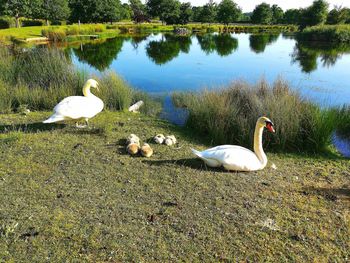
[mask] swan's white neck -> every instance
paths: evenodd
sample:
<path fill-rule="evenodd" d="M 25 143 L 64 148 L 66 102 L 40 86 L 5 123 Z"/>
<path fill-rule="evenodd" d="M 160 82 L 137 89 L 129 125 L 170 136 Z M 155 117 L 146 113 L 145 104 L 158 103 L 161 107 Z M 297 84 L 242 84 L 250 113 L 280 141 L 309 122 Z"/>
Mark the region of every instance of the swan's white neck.
<path fill-rule="evenodd" d="M 83 90 L 83 95 L 86 97 L 96 96 L 92 94 L 90 90 L 91 88 L 91 84 L 88 82 L 84 85 Z"/>
<path fill-rule="evenodd" d="M 264 126 L 259 125 L 257 122 L 254 135 L 254 151 L 257 156 L 262 166 L 263 169 L 267 164 L 268 161 L 267 158 L 266 154 L 264 152 L 262 142 L 262 138 L 263 134 Z"/>

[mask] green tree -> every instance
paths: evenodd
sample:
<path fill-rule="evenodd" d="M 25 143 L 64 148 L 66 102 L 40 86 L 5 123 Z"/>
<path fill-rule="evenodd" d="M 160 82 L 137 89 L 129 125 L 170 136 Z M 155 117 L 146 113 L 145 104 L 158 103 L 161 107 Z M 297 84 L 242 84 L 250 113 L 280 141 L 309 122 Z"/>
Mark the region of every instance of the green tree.
<path fill-rule="evenodd" d="M 99 1 L 95 1 L 96 7 L 95 12 L 93 16 L 93 21 L 102 22 L 113 22 L 121 20 L 122 14 L 122 6 L 120 0 L 97 0 Z"/>
<path fill-rule="evenodd" d="M 203 6 L 199 19 L 199 22 L 208 23 L 212 23 L 216 22 L 217 9 L 217 5 L 216 4 L 213 0 L 209 0 L 209 2 Z"/>
<path fill-rule="evenodd" d="M 271 24 L 272 22 L 273 17 L 273 13 L 271 8 L 269 4 L 263 3 L 261 4 L 256 6 L 253 12 L 251 19 L 254 24 Z"/>
<path fill-rule="evenodd" d="M 71 16 L 70 20 L 73 22 L 79 21 L 84 23 L 95 22 L 112 22 L 121 20 L 122 10 L 122 6 L 119 0 L 97 0 L 99 1 L 91 0 L 70 0 L 69 5 L 71 9 Z"/>
<path fill-rule="evenodd" d="M 49 25 L 49 21 L 59 21 L 68 19 L 68 18 L 70 14 L 70 10 L 68 4 L 68 0 L 42 0 L 41 10 L 40 11 L 39 18 L 44 19 L 46 20 L 46 24 Z"/>
<path fill-rule="evenodd" d="M 146 4 L 148 12 L 152 17 L 159 17 L 159 18 L 162 22 L 166 22 L 168 24 L 173 24 L 177 22 L 179 18 L 180 14 L 180 2 L 177 0 L 148 0 Z"/>
<path fill-rule="evenodd" d="M 350 9 L 348 8 L 344 8 L 347 15 L 346 14 L 346 19 L 345 23 L 350 24 Z"/>
<path fill-rule="evenodd" d="M 161 8 L 161 12 L 160 19 L 168 24 L 176 24 L 179 19 L 180 15 L 180 2 L 177 0 L 164 0 L 162 3 Z"/>
<path fill-rule="evenodd" d="M 328 8 L 329 4 L 326 1 L 322 0 L 315 0 L 311 6 L 303 10 L 303 11 L 301 15 L 301 19 L 300 24 L 302 28 L 306 27 L 307 26 L 312 26 L 322 24 L 324 24 L 326 21 L 328 13 Z"/>
<path fill-rule="evenodd" d="M 301 16 L 302 10 L 300 9 L 290 9 L 285 12 L 283 20 L 283 23 L 288 24 L 299 24 L 300 18 L 301 20 Z"/>
<path fill-rule="evenodd" d="M 284 13 L 281 7 L 277 6 L 279 5 L 274 4 L 271 8 L 273 16 L 272 17 L 272 23 L 275 24 L 282 23 L 283 21 Z"/>
<path fill-rule="evenodd" d="M 147 14 L 146 7 L 140 0 L 129 0 L 130 6 L 132 13 L 132 19 L 137 23 L 143 22 L 149 19 Z"/>
<path fill-rule="evenodd" d="M 130 5 L 126 3 L 123 3 L 121 9 L 121 19 L 130 20 L 132 17 L 132 11 Z"/>
<path fill-rule="evenodd" d="M 180 8 L 179 23 L 185 25 L 183 24 L 187 24 L 191 19 L 193 14 L 191 4 L 190 2 L 185 2 L 187 3 L 181 3 Z"/>
<path fill-rule="evenodd" d="M 200 22 L 202 10 L 203 10 L 203 7 L 202 6 L 196 7 L 195 5 L 192 9 L 192 21 L 195 22 Z"/>
<path fill-rule="evenodd" d="M 252 22 L 251 21 L 251 19 L 252 13 L 248 13 L 250 12 L 246 13 L 242 13 L 240 20 L 240 21 L 248 23 Z"/>
<path fill-rule="evenodd" d="M 329 13 L 327 17 L 327 24 L 342 24 L 346 22 L 348 18 L 348 11 L 346 8 L 338 7 L 334 7 Z"/>
<path fill-rule="evenodd" d="M 0 7 L 2 8 L 2 12 L 3 14 L 11 16 L 15 18 L 16 22 L 16 28 L 20 27 L 20 25 L 19 18 L 24 16 L 28 17 L 32 17 L 36 14 L 39 13 L 41 2 L 40 0 L 1 0 Z"/>
<path fill-rule="evenodd" d="M 95 1 L 93 0 L 70 0 L 69 2 L 69 6 L 71 10 L 71 15 L 69 20 L 72 22 L 77 22 L 79 21 L 83 23 L 87 23 L 93 21 L 92 15 L 95 13 L 96 8 Z"/>
<path fill-rule="evenodd" d="M 236 21 L 238 21 L 241 16 L 242 13 L 241 10 L 236 3 L 235 3 L 231 0 L 222 0 L 218 6 L 217 19 L 217 21 L 227 25 Z"/>

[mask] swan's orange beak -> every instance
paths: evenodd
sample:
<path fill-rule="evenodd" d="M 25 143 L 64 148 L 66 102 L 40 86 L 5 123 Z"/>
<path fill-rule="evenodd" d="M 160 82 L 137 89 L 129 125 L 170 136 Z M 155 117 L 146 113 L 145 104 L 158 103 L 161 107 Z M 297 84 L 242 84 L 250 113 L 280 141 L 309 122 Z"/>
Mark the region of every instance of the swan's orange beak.
<path fill-rule="evenodd" d="M 272 123 L 268 123 L 267 122 L 266 127 L 270 132 L 275 133 L 275 130 Z"/>

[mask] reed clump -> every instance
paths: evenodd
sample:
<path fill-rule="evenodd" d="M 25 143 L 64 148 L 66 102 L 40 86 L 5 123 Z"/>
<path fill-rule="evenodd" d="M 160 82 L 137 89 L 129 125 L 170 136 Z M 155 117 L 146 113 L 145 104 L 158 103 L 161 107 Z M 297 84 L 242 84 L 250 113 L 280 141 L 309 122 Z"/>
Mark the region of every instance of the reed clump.
<path fill-rule="evenodd" d="M 252 147 L 253 138 L 256 121 L 260 116 L 267 116 L 276 123 L 276 134 L 268 134 L 264 141 L 268 148 L 277 151 L 304 152 L 318 153 L 327 151 L 330 144 L 333 133 L 348 116 L 346 112 L 335 108 L 323 108 L 301 97 L 297 91 L 293 91 L 285 81 L 279 79 L 272 85 L 263 79 L 254 86 L 244 82 L 236 82 L 229 86 L 220 90 L 186 94 L 176 94 L 172 97 L 176 105 L 187 108 L 189 115 L 187 125 L 212 138 L 214 144 L 236 144 L 248 147 Z"/>
<path fill-rule="evenodd" d="M 61 42 L 66 40 L 67 36 L 88 35 L 105 32 L 106 30 L 106 26 L 102 24 L 89 24 L 87 25 L 70 25 L 66 27 L 55 26 L 42 29 L 41 34 L 46 37 L 51 41 L 56 42 Z"/>
<path fill-rule="evenodd" d="M 106 107 L 111 110 L 125 110 L 131 105 L 132 99 L 132 88 L 121 78 L 113 72 L 107 72 L 100 77 L 97 81 L 99 82 L 100 91 L 99 96 L 104 102 Z"/>
<path fill-rule="evenodd" d="M 69 96 L 82 95 L 82 88 L 86 80 L 90 77 L 77 69 L 71 62 L 70 55 L 61 50 L 53 48 L 36 48 L 23 51 L 10 50 L 9 48 L 0 47 L 0 55 L 2 59 L 0 61 L 0 112 L 9 112 L 14 111 L 22 105 L 27 105 L 30 110 L 51 110 L 60 101 L 64 98 Z M 99 77 L 93 77 L 100 83 L 100 92 L 92 91 L 104 101 L 106 109 L 113 110 L 126 110 L 135 100 L 144 100 L 146 105 L 140 111 L 153 116 L 159 107 L 159 104 L 146 94 L 136 91 L 120 77 L 116 73 L 108 72 Z"/>

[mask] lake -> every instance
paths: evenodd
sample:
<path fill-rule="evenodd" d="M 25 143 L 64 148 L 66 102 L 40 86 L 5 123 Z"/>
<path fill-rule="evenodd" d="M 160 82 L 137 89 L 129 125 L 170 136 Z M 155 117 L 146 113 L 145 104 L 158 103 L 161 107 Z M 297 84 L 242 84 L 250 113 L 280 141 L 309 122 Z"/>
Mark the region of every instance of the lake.
<path fill-rule="evenodd" d="M 114 70 L 133 86 L 139 89 L 155 95 L 167 95 L 175 91 L 197 91 L 204 88 L 208 89 L 222 87 L 235 80 L 244 80 L 253 84 L 263 77 L 271 82 L 280 77 L 286 80 L 303 95 L 322 105 L 337 105 L 348 104 L 350 97 L 350 84 L 349 80 L 350 58 L 350 46 L 340 46 L 332 48 L 313 43 L 298 43 L 293 35 L 253 34 L 228 34 L 224 35 L 212 34 L 185 36 L 178 36 L 171 34 L 152 34 L 148 35 L 122 37 L 73 46 L 69 48 L 74 64 L 90 73 L 98 74 L 103 71 Z"/>

